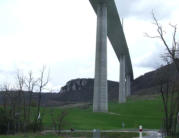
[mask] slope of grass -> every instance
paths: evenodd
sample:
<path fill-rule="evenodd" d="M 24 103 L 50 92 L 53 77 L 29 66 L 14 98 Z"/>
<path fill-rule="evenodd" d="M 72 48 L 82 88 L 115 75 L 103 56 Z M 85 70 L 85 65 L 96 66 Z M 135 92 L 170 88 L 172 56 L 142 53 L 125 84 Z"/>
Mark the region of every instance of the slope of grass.
<path fill-rule="evenodd" d="M 162 117 L 162 107 L 161 100 L 159 96 L 152 99 L 145 99 L 147 100 L 139 99 L 128 99 L 127 103 L 124 104 L 112 103 L 109 104 L 109 112 L 113 112 L 112 113 L 93 113 L 92 111 L 92 107 L 88 108 L 89 109 L 74 108 L 70 108 L 66 109 L 68 113 L 68 114 L 66 118 L 67 125 L 66 123 L 65 129 L 69 129 L 71 128 L 85 130 L 94 129 L 94 128 L 106 130 L 104 129 L 120 129 L 122 128 L 122 124 L 124 121 L 125 127 L 126 128 L 135 128 L 137 129 L 139 125 L 143 125 L 145 129 L 146 128 L 153 129 L 158 129 L 161 127 Z M 43 108 L 42 110 L 44 113 L 43 118 L 46 129 L 52 128 L 51 117 L 50 113 L 53 111 L 57 116 L 63 109 L 61 109 L 56 107 L 54 108 Z"/>

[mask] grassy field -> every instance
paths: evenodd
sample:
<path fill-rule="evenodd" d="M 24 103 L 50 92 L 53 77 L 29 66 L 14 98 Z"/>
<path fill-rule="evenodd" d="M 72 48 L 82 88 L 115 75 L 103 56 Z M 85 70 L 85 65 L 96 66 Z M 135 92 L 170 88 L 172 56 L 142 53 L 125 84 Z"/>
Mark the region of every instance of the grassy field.
<path fill-rule="evenodd" d="M 65 129 L 69 129 L 71 128 L 83 130 L 90 130 L 95 128 L 104 130 L 111 129 L 120 129 L 122 128 L 122 124 L 124 121 L 125 127 L 126 128 L 135 128 L 137 129 L 139 125 L 143 125 L 144 128 L 153 129 L 157 129 L 161 128 L 162 116 L 162 108 L 160 96 L 155 96 L 151 98 L 147 97 L 143 98 L 137 97 L 132 97 L 128 99 L 127 103 L 124 104 L 112 103 L 109 104 L 109 112 L 111 113 L 93 113 L 92 111 L 92 107 L 86 108 L 88 109 L 76 108 L 69 108 L 65 109 L 68 113 L 66 117 L 66 124 Z M 52 128 L 51 117 L 50 113 L 54 112 L 55 115 L 58 115 L 63 109 L 59 108 L 60 107 L 56 107 L 54 108 L 44 108 L 42 109 L 43 115 L 42 114 L 43 120 L 43 122 L 45 126 L 45 129 L 49 129 Z"/>
<path fill-rule="evenodd" d="M 41 108 L 41 117 L 43 121 L 44 128 L 45 130 L 49 129 L 53 129 L 53 126 L 51 117 L 53 112 L 54 117 L 59 115 L 64 109 L 68 113 L 65 119 L 66 125 L 62 128 L 67 129 L 73 128 L 76 130 L 87 130 L 98 129 L 102 130 L 121 129 L 123 122 L 126 126 L 122 129 L 138 129 L 138 125 L 143 125 L 144 129 L 160 129 L 161 127 L 163 113 L 161 100 L 159 95 L 151 95 L 149 96 L 133 96 L 128 98 L 127 102 L 123 104 L 119 104 L 116 102 L 109 103 L 109 113 L 92 113 L 92 106 L 86 107 L 87 108 L 81 107 L 70 107 L 66 108 L 56 107 L 45 107 Z M 24 134 L 10 135 L 4 136 L 6 135 L 0 135 L 0 138 L 54 138 L 77 137 L 89 138 L 93 135 L 90 133 L 84 132 L 82 133 L 64 133 L 60 136 L 53 134 L 47 134 L 43 135 L 39 133 L 35 134 Z M 128 138 L 137 137 L 139 133 L 102 133 L 102 138 Z"/>
<path fill-rule="evenodd" d="M 3 138 L 66 138 L 66 137 L 70 138 L 71 137 L 76 138 L 74 137 L 79 138 L 79 137 L 84 138 L 92 138 L 92 133 L 63 133 L 59 136 L 54 134 L 48 134 L 44 135 L 40 134 L 25 134 L 9 135 L 8 136 L 2 135 L 0 137 Z M 136 137 L 139 135 L 136 133 L 102 133 L 101 136 L 103 138 L 131 138 Z"/>

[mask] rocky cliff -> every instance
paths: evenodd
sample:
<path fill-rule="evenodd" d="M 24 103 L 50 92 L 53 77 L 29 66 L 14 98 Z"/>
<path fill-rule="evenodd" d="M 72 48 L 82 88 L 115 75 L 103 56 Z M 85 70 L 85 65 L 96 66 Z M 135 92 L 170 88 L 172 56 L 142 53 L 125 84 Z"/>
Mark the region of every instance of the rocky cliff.
<path fill-rule="evenodd" d="M 94 79 L 75 79 L 68 82 L 67 82 L 65 86 L 61 88 L 60 93 L 59 91 L 60 96 L 60 100 L 63 101 L 70 101 L 77 102 L 75 101 L 84 102 L 92 102 L 93 97 L 93 93 Z M 119 83 L 117 82 L 112 81 L 108 81 L 108 91 L 109 99 L 110 101 L 117 100 L 119 87 Z"/>
<path fill-rule="evenodd" d="M 65 86 L 61 88 L 60 93 L 61 93 L 69 91 L 74 91 L 81 90 L 88 84 L 90 83 L 87 81 L 90 81 L 90 79 L 73 79 L 75 80 L 70 80 L 72 81 L 67 82 Z"/>

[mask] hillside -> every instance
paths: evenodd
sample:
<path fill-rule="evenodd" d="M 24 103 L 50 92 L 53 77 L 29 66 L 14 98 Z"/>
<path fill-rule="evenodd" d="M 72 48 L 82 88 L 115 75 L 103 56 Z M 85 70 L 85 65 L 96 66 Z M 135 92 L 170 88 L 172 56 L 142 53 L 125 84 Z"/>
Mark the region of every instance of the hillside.
<path fill-rule="evenodd" d="M 172 65 L 169 65 L 159 68 L 158 69 L 147 73 L 139 77 L 132 81 L 131 85 L 131 89 L 132 95 L 139 94 L 145 95 L 146 94 L 150 94 L 159 93 L 161 80 L 164 83 L 166 83 L 168 79 L 169 80 L 175 81 L 177 83 L 176 86 L 178 85 L 179 87 L 179 75 L 176 70 L 174 64 L 170 64 Z M 60 95 L 60 100 L 63 101 L 83 102 L 91 102 L 93 97 L 93 90 L 94 80 L 92 79 L 75 79 L 66 83 L 66 85 L 61 88 Z M 109 101 L 116 101 L 118 100 L 119 86 L 119 82 L 109 81 L 108 82 L 108 89 Z"/>
<path fill-rule="evenodd" d="M 93 95 L 93 91 L 94 79 L 88 79 L 85 78 L 81 79 L 74 79 L 67 82 L 65 86 L 62 87 L 59 93 L 42 93 L 41 105 L 44 106 L 55 106 L 74 103 L 83 103 L 85 102 L 92 103 Z M 132 81 L 132 84 L 131 89 L 132 95 L 146 95 L 157 93 L 159 93 L 160 84 L 161 80 L 165 82 L 166 80 L 167 82 L 167 78 L 176 82 L 176 86 L 178 86 L 179 88 L 179 74 L 177 73 L 173 64 L 170 65 L 166 66 L 165 66 L 154 71 L 149 72 L 139 77 Z M 119 82 L 112 81 L 108 81 L 108 95 L 109 101 L 116 101 L 118 100 L 119 86 Z M 33 103 L 37 103 L 38 95 L 38 93 L 33 93 L 32 100 L 33 98 Z M 0 104 L 2 104 L 3 103 L 2 92 L 0 92 Z M 27 103 L 28 101 L 29 93 L 25 91 L 25 96 L 27 99 Z"/>
<path fill-rule="evenodd" d="M 147 95 L 147 97 L 143 96 L 133 96 L 127 100 L 128 101 L 124 104 L 119 104 L 116 102 L 110 102 L 109 105 L 109 113 L 93 113 L 92 110 L 92 106 L 87 106 L 71 108 L 71 107 L 65 109 L 68 112 L 68 115 L 66 119 L 68 120 L 70 125 L 66 129 L 72 128 L 86 130 L 90 130 L 94 128 L 94 126 L 97 128 L 105 130 L 106 129 L 118 129 L 122 128 L 122 124 L 124 121 L 125 125 L 125 128 L 137 128 L 141 124 L 147 128 L 155 128 L 157 129 L 161 127 L 162 113 L 160 96 L 155 96 L 150 99 Z M 44 123 L 49 127 L 51 127 L 51 120 L 49 117 L 50 112 L 53 111 L 57 115 L 60 111 L 64 110 L 64 108 L 55 107 L 53 108 L 44 108 L 45 113 L 44 114 Z"/>
<path fill-rule="evenodd" d="M 176 69 L 174 64 L 169 64 L 171 65 L 164 66 L 153 71 L 147 73 L 135 79 L 132 83 L 132 94 L 149 94 L 158 93 L 160 89 L 160 86 L 161 82 L 166 83 L 168 79 L 169 80 L 175 82 L 176 82 L 176 86 L 179 87 L 179 74 Z"/>

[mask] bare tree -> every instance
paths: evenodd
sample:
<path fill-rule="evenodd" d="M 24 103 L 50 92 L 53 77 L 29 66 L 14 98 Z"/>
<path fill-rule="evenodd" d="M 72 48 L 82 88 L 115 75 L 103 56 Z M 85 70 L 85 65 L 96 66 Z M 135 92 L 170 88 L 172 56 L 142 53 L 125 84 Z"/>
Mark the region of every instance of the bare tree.
<path fill-rule="evenodd" d="M 14 89 L 12 89 L 9 87 L 11 86 L 6 83 L 5 84 L 1 86 L 1 88 L 3 99 L 3 106 L 5 113 L 7 109 L 7 113 L 12 120 L 10 120 L 14 122 L 10 122 L 11 127 L 14 127 L 15 132 L 20 131 L 26 131 L 27 126 L 28 127 L 33 127 L 31 128 L 36 129 L 35 131 L 39 129 L 39 125 L 41 129 L 41 121 L 40 112 L 41 100 L 42 96 L 41 94 L 47 85 L 49 81 L 49 72 L 46 71 L 46 67 L 44 66 L 41 71 L 40 73 L 40 77 L 36 79 L 34 77 L 32 71 L 29 71 L 27 77 L 23 75 L 23 73 L 19 71 L 17 71 L 16 78 L 16 84 Z M 35 87 L 38 93 L 37 106 L 37 114 L 35 114 L 35 118 L 34 122 L 30 122 L 31 114 L 32 95 Z M 41 116 L 43 115 L 42 113 Z"/>
<path fill-rule="evenodd" d="M 176 99 L 175 95 L 176 87 L 176 83 L 174 79 L 167 73 L 170 72 L 170 67 L 168 64 L 165 68 L 165 71 L 164 69 L 159 71 L 158 69 L 158 78 L 157 76 L 160 86 L 160 92 L 163 103 L 164 115 L 163 125 L 164 125 L 165 134 L 169 135 L 173 135 L 173 134 L 175 131 L 176 122 L 175 121 L 175 114 L 177 110 L 176 105 Z"/>
<path fill-rule="evenodd" d="M 172 26 L 173 32 L 172 37 L 172 41 L 171 45 L 167 44 L 169 43 L 167 42 L 165 37 L 166 33 L 161 24 L 160 24 L 155 16 L 154 12 L 152 12 L 152 17 L 153 15 L 154 24 L 153 22 L 154 26 L 158 29 L 156 29 L 157 31 L 157 35 L 153 36 L 152 36 L 147 33 L 144 34 L 147 36 L 147 37 L 160 39 L 167 52 L 163 55 L 163 58 L 167 59 L 169 61 L 173 62 L 175 65 L 178 72 L 179 72 L 179 41 L 178 43 L 176 39 L 177 29 L 177 25 L 168 24 L 170 25 L 171 28 Z"/>
<path fill-rule="evenodd" d="M 46 72 L 46 68 L 44 65 L 41 71 L 40 76 L 37 83 L 39 95 L 38 96 L 37 110 L 36 119 L 35 121 L 37 125 L 37 122 L 40 117 L 40 110 L 41 102 L 42 94 L 41 94 L 43 90 L 44 90 L 47 85 L 49 81 L 49 72 Z"/>
<path fill-rule="evenodd" d="M 18 119 L 18 125 L 19 123 L 18 128 L 19 130 L 21 126 L 19 125 L 21 125 L 20 122 L 21 124 L 20 120 L 21 122 L 20 118 L 22 115 L 23 114 L 23 128 L 25 132 L 26 123 L 27 119 L 26 121 L 26 113 L 27 115 L 26 110 L 26 99 L 24 90 L 25 84 L 25 77 L 22 72 L 18 71 L 17 72 L 17 83 L 18 99 L 18 113 L 17 111 L 16 115 Z M 21 107 L 23 108 L 23 112 L 22 114 L 21 111 Z M 23 107 L 21 105 L 22 103 Z"/>
<path fill-rule="evenodd" d="M 22 99 L 23 101 L 23 102 L 25 101 L 21 98 L 23 98 L 23 89 L 25 85 L 25 77 L 22 72 L 21 73 L 18 69 L 16 76 L 17 85 L 18 97 L 19 98 L 18 101 L 18 105 L 19 107 L 17 108 L 20 108 L 21 106 Z"/>
<path fill-rule="evenodd" d="M 4 113 L 8 118 L 8 120 L 3 120 L 8 122 L 6 122 L 7 127 L 6 131 L 7 135 L 10 131 L 14 131 L 13 132 L 20 130 L 18 129 L 20 128 L 18 124 L 19 120 L 17 120 L 17 110 L 19 113 L 20 108 L 18 108 L 18 103 L 19 99 L 18 94 L 15 88 L 14 90 L 11 85 L 8 83 L 4 83 L 2 86 L 1 91 L 3 95 L 3 101 Z M 2 122 L 2 117 L 1 120 Z"/>
<path fill-rule="evenodd" d="M 164 112 L 165 113 L 164 126 L 166 133 L 166 135 L 170 136 L 172 135 L 173 137 L 176 133 L 176 122 L 177 114 L 179 111 L 179 92 L 177 92 L 175 81 L 173 80 L 168 76 L 166 78 L 166 76 L 168 72 L 164 73 L 163 74 L 160 81 L 160 92 L 162 97 Z M 146 36 L 151 38 L 155 38 L 159 39 L 162 43 L 166 50 L 166 53 L 162 55 L 162 57 L 167 64 L 168 65 L 172 64 L 171 63 L 175 64 L 176 69 L 179 74 L 179 44 L 176 39 L 177 29 L 177 25 L 168 24 L 171 25 L 169 26 L 173 29 L 172 38 L 172 42 L 170 46 L 166 40 L 166 36 L 165 38 L 166 33 L 162 26 L 158 21 L 158 20 L 155 16 L 154 12 L 152 12 L 152 16 L 154 21 L 154 25 L 157 29 L 157 35 L 154 35 L 152 36 L 146 33 L 145 34 Z M 165 80 L 164 78 L 165 75 Z"/>
<path fill-rule="evenodd" d="M 52 108 L 50 112 L 52 123 L 56 132 L 56 133 L 60 134 L 62 129 L 64 128 L 67 123 L 65 119 L 67 117 L 68 113 L 66 110 L 65 112 L 65 110 L 60 113 L 54 114 L 54 110 Z"/>
<path fill-rule="evenodd" d="M 28 75 L 25 80 L 25 85 L 27 88 L 29 95 L 28 108 L 27 117 L 28 123 L 30 121 L 31 113 L 31 108 L 32 100 L 32 96 L 34 88 L 37 84 L 38 80 L 33 77 L 33 74 L 31 70 L 30 72 L 29 70 Z"/>
<path fill-rule="evenodd" d="M 5 112 L 6 112 L 9 100 L 9 95 L 10 85 L 8 83 L 4 83 L 2 87 L 1 85 L 2 98 L 3 102 L 3 107 Z"/>

